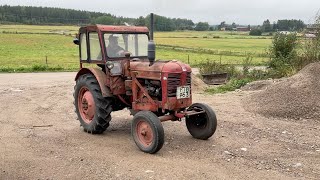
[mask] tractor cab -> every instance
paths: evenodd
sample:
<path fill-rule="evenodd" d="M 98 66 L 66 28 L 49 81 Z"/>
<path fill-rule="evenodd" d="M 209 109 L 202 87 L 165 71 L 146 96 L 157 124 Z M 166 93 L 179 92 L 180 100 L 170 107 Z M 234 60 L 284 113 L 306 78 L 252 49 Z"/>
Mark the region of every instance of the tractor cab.
<path fill-rule="evenodd" d="M 120 26 L 116 26 L 96 25 L 94 26 L 88 26 L 80 28 L 79 33 L 74 41 L 75 44 L 79 45 L 80 59 L 80 63 L 89 63 L 103 64 L 109 61 L 116 60 L 120 60 L 129 56 L 132 58 L 147 59 L 148 53 L 149 32 L 148 28 L 144 27 Z"/>

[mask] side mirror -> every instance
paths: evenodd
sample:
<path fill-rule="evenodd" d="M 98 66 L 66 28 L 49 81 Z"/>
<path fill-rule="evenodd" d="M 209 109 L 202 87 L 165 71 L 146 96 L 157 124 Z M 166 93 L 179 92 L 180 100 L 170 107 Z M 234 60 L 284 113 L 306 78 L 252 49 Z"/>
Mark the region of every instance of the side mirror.
<path fill-rule="evenodd" d="M 156 56 L 155 52 L 156 48 L 156 46 L 153 40 L 152 40 L 148 42 L 148 58 L 150 62 L 150 66 L 151 65 L 154 63 L 156 57 L 154 56 Z"/>
<path fill-rule="evenodd" d="M 76 37 L 73 41 L 74 44 L 79 45 L 80 43 L 79 39 L 77 38 Z"/>

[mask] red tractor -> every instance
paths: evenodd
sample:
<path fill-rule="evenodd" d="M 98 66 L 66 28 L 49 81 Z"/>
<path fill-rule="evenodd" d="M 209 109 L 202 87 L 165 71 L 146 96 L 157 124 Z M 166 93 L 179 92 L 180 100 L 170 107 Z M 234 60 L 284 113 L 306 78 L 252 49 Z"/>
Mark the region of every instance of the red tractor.
<path fill-rule="evenodd" d="M 153 41 L 153 15 L 151 14 L 151 28 L 150 35 L 147 27 L 125 26 L 110 26 L 100 25 L 81 27 L 74 43 L 79 45 L 80 57 L 80 70 L 75 77 L 76 83 L 74 91 L 74 96 L 76 112 L 79 120 L 85 131 L 89 133 L 96 134 L 102 133 L 108 128 L 111 117 L 110 115 L 112 111 L 117 111 L 128 108 L 134 116 L 131 127 L 131 132 L 134 140 L 139 149 L 147 153 L 156 153 L 161 149 L 164 143 L 164 133 L 162 122 L 170 120 L 173 121 L 179 121 L 185 118 L 187 129 L 194 138 L 206 140 L 214 134 L 217 126 L 217 121 L 216 116 L 212 108 L 205 104 L 199 103 L 192 104 L 191 71 L 190 66 L 175 60 L 167 61 L 155 61 L 155 45 Z M 91 67 L 82 67 L 89 63 Z M 96 64 L 98 66 L 93 68 L 92 64 Z"/>

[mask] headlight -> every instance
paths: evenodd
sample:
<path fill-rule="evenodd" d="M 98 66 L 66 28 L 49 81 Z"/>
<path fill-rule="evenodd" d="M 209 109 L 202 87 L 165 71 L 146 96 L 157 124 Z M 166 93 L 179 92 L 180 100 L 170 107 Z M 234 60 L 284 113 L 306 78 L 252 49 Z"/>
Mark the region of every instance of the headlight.
<path fill-rule="evenodd" d="M 114 63 L 109 61 L 106 63 L 107 68 L 111 70 L 114 66 Z"/>

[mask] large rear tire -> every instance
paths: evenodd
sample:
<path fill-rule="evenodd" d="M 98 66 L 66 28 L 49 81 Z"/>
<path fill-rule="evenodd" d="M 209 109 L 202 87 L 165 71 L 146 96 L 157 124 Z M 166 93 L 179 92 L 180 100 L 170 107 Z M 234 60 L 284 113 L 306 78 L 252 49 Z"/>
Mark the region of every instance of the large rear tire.
<path fill-rule="evenodd" d="M 189 132 L 194 138 L 205 140 L 209 138 L 215 133 L 217 125 L 217 119 L 215 113 L 210 106 L 200 103 L 195 103 L 188 108 L 192 109 L 196 108 L 200 110 L 204 110 L 206 112 L 205 113 L 194 115 L 186 118 L 186 125 Z"/>
<path fill-rule="evenodd" d="M 159 151 L 162 147 L 164 143 L 164 132 L 163 127 L 159 118 L 153 113 L 149 111 L 139 111 L 134 117 L 132 122 L 131 131 L 134 140 L 136 144 L 142 152 L 153 154 Z"/>
<path fill-rule="evenodd" d="M 80 122 L 86 132 L 94 134 L 99 134 L 104 132 L 107 128 L 111 119 L 110 115 L 112 111 L 111 103 L 112 101 L 111 99 L 105 98 L 102 95 L 100 87 L 94 75 L 90 74 L 84 74 L 79 77 L 76 82 L 74 94 L 75 106 L 77 115 Z"/>

